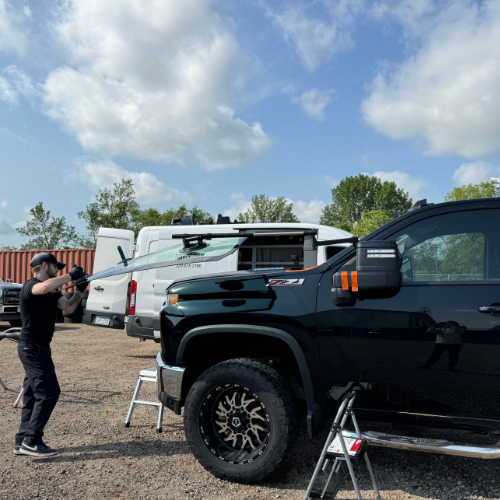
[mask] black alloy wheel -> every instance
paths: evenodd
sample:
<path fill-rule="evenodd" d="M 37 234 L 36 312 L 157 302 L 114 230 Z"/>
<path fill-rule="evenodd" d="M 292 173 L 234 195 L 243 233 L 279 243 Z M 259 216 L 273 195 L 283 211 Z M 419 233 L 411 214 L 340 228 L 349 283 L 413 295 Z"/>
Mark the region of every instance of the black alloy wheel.
<path fill-rule="evenodd" d="M 216 476 L 231 481 L 249 483 L 258 481 L 271 472 L 291 448 L 295 439 L 297 424 L 295 398 L 287 381 L 275 370 L 261 362 L 246 358 L 239 358 L 219 363 L 203 373 L 193 385 L 188 395 L 184 411 L 184 418 L 186 435 L 193 453 L 204 467 Z"/>

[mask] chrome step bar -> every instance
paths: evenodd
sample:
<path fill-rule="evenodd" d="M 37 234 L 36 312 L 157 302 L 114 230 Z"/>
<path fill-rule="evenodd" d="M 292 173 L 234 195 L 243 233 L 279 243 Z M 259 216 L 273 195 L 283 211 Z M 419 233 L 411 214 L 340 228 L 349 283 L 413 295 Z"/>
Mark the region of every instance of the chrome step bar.
<path fill-rule="evenodd" d="M 434 453 L 439 454 L 451 455 L 485 459 L 496 459 L 500 458 L 500 446 L 496 445 L 486 446 L 468 445 L 458 444 L 445 440 L 409 437 L 377 432 L 369 431 L 362 433 L 362 438 L 366 440 L 370 445 L 375 446 Z M 357 438 L 356 432 L 344 430 L 343 433 L 344 437 Z"/>

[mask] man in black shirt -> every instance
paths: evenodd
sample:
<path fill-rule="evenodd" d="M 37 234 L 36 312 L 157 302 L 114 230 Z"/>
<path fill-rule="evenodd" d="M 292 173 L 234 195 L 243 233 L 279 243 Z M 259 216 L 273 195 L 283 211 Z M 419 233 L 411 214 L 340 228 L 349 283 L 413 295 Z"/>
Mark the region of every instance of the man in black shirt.
<path fill-rule="evenodd" d="M 50 343 L 54 333 L 57 307 L 70 314 L 75 310 L 88 283 L 78 285 L 73 297 L 68 300 L 57 289 L 63 285 L 84 277 L 85 273 L 81 267 L 74 267 L 69 273 L 57 278 L 57 273 L 64 268 L 65 264 L 59 263 L 53 254 L 43 252 L 34 256 L 30 264 L 34 277 L 23 285 L 20 296 L 20 303 L 22 323 L 18 353 L 26 373 L 24 381 L 24 397 L 20 428 L 16 436 L 14 453 L 18 455 L 47 456 L 57 455 L 56 451 L 48 447 L 42 440 L 44 428 L 59 398 L 60 389 L 51 355 Z"/>

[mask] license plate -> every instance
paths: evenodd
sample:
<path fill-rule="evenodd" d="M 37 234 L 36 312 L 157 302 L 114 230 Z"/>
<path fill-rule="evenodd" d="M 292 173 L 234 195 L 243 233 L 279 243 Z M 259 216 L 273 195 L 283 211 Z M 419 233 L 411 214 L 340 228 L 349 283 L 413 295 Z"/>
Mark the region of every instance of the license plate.
<path fill-rule="evenodd" d="M 108 326 L 110 322 L 110 318 L 109 317 L 97 316 L 95 319 L 94 324 Z"/>

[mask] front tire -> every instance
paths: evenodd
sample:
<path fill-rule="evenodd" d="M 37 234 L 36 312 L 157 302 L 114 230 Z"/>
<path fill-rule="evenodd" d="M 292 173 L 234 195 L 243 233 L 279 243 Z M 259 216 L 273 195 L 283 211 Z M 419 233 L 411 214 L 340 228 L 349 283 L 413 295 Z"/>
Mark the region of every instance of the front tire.
<path fill-rule="evenodd" d="M 193 454 L 204 467 L 215 476 L 233 482 L 250 483 L 259 481 L 271 472 L 291 449 L 295 440 L 297 431 L 297 417 L 296 402 L 291 387 L 283 376 L 266 364 L 247 358 L 238 358 L 219 363 L 203 373 L 192 386 L 187 397 L 184 412 L 185 433 Z"/>

